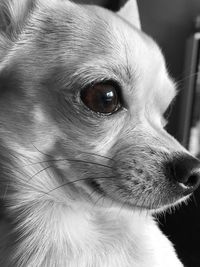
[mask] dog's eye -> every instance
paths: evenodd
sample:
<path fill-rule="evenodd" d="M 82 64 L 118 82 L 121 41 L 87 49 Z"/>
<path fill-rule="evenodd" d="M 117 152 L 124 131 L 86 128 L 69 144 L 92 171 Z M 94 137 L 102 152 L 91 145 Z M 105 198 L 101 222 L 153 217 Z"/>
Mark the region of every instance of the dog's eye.
<path fill-rule="evenodd" d="M 119 97 L 117 88 L 113 85 L 108 83 L 97 83 L 93 85 L 91 85 L 81 90 L 81 96 L 80 94 L 81 99 L 86 106 L 93 111 L 98 113 L 107 114 L 111 114 L 117 111 L 120 107 L 120 99 Z"/>

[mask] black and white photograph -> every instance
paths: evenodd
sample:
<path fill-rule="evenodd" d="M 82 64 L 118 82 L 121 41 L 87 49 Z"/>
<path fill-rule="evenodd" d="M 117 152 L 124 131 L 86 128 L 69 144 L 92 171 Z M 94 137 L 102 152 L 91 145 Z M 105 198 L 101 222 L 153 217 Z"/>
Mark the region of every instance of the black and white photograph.
<path fill-rule="evenodd" d="M 0 0 L 0 267 L 200 267 L 200 62 L 200 0 L 22 0 Z"/>

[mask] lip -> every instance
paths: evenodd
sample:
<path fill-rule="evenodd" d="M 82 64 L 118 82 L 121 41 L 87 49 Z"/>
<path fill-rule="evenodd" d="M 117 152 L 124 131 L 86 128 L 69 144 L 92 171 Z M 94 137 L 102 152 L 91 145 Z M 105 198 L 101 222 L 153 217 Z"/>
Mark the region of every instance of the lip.
<path fill-rule="evenodd" d="M 178 190 L 177 187 L 170 188 L 172 189 L 166 187 L 165 192 L 166 193 L 161 194 L 159 199 L 157 198 L 152 194 L 149 195 L 149 199 L 150 199 L 154 200 L 149 202 L 154 204 L 146 205 L 144 202 L 140 201 L 140 203 L 136 201 L 134 201 L 134 195 L 133 197 L 125 200 L 122 198 L 120 198 L 120 195 L 116 196 L 112 194 L 112 195 L 106 192 L 106 190 L 102 189 L 101 190 L 101 191 L 96 190 L 97 194 L 102 196 L 103 201 L 106 207 L 107 205 L 105 204 L 111 201 L 112 205 L 115 203 L 117 206 L 119 205 L 123 207 L 127 207 L 127 208 L 132 210 L 134 209 L 145 210 L 154 213 L 154 212 L 158 213 L 166 210 L 181 204 L 185 202 L 189 199 L 192 194 L 191 192 L 189 193 L 184 191 L 178 185 Z M 172 194 L 167 194 L 170 190 Z M 148 196 L 145 197 L 148 198 Z"/>

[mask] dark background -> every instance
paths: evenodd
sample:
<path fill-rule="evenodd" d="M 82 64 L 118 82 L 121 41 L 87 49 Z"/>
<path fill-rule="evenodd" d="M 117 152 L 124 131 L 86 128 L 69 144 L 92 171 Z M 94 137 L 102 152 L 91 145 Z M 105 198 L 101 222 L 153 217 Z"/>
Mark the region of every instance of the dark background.
<path fill-rule="evenodd" d="M 154 38 L 158 42 L 162 49 L 165 56 L 170 73 L 179 83 L 179 88 L 180 92 L 176 100 L 170 119 L 168 131 L 178 139 L 180 135 L 178 126 L 178 122 L 181 116 L 180 112 L 181 98 L 181 92 L 188 77 L 184 77 L 183 73 L 187 39 L 194 33 L 194 21 L 196 16 L 200 14 L 200 0 L 153 0 L 149 1 L 145 0 L 139 0 L 138 3 L 143 30 Z M 198 190 L 187 206 L 184 205 L 171 215 L 166 215 L 166 218 L 161 218 L 161 227 L 173 242 L 175 245 L 179 255 L 186 267 L 200 267 L 200 190 Z"/>
<path fill-rule="evenodd" d="M 200 14 L 200 0 L 138 0 L 138 3 L 142 27 L 143 31 L 152 36 L 158 43 L 162 49 L 166 59 L 168 68 L 171 75 L 178 82 L 180 92 L 174 104 L 169 120 L 170 122 L 167 130 L 176 138 L 179 139 L 179 118 L 181 117 L 180 110 L 182 91 L 185 81 L 189 78 L 183 76 L 186 45 L 186 41 L 194 32 L 194 21 L 196 16 Z M 187 267 L 200 267 L 200 190 L 198 190 L 191 199 L 187 206 L 185 205 L 178 209 L 172 214 L 167 214 L 160 218 L 160 227 L 171 240 L 174 243 L 179 256 L 185 265 Z M 118 10 L 122 2 L 127 0 L 93 0 L 87 1 L 87 0 L 81 2 L 90 3 L 95 3 L 104 6 L 113 10 Z"/>

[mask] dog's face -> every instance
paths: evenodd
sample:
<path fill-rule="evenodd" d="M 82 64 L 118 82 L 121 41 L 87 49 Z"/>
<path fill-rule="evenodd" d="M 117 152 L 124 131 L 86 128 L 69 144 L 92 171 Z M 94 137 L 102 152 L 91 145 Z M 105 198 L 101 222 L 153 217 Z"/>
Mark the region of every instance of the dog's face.
<path fill-rule="evenodd" d="M 17 158 L 32 159 L 31 164 L 27 165 L 25 171 L 21 161 L 16 163 L 21 172 L 32 174 L 31 178 L 25 175 L 18 184 L 23 184 L 23 190 L 34 190 L 47 193 L 53 197 L 61 192 L 65 196 L 73 195 L 73 199 L 93 203 L 111 200 L 121 205 L 151 209 L 157 209 L 175 202 L 192 192 L 198 185 L 198 164 L 177 141 L 165 131 L 164 113 L 176 94 L 175 85 L 168 75 L 162 53 L 153 40 L 126 22 L 118 15 L 98 7 L 82 6 L 65 1 L 57 0 L 34 8 L 17 41 L 2 58 L 0 77 L 0 117 L 2 146 L 8 147 Z M 12 179 L 14 185 L 18 178 L 16 174 Z M 17 173 L 15 167 L 12 172 Z"/>

